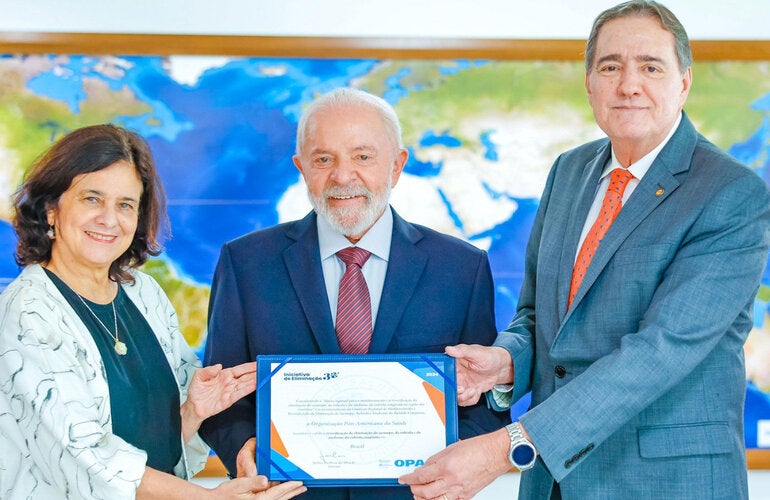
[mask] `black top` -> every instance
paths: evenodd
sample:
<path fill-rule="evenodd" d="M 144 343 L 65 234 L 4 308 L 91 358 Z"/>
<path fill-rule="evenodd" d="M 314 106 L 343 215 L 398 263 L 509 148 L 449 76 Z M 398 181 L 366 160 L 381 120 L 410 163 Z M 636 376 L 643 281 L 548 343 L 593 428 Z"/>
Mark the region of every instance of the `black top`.
<path fill-rule="evenodd" d="M 87 327 L 99 350 L 105 366 L 110 398 L 113 433 L 148 454 L 147 466 L 171 474 L 182 454 L 180 404 L 178 388 L 174 375 L 156 337 L 143 316 L 120 286 L 114 302 L 118 318 L 118 337 L 127 347 L 127 354 L 119 355 L 115 350 L 113 309 L 111 304 L 102 305 L 84 299 L 91 311 L 83 304 L 78 295 L 54 274 L 46 269 L 48 275 Z M 94 313 L 110 331 L 110 335 L 95 318 Z"/>

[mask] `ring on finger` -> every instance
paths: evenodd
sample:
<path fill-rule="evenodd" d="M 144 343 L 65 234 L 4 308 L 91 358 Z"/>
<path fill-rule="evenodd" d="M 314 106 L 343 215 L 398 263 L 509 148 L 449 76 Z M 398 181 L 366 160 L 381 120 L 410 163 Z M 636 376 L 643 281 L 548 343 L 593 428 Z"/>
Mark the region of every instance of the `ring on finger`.
<path fill-rule="evenodd" d="M 442 493 L 442 499 L 444 500 L 448 500 L 448 498 L 446 494 L 447 493 Z"/>

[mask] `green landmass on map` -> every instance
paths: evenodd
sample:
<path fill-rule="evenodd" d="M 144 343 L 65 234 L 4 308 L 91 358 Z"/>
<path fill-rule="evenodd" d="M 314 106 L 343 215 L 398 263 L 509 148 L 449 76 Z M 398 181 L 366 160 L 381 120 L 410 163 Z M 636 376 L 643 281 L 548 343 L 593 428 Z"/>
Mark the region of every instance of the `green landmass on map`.
<path fill-rule="evenodd" d="M 405 144 L 414 147 L 428 130 L 457 137 L 464 148 L 477 152 L 482 148 L 478 129 L 459 125 L 480 117 L 503 119 L 538 116 L 552 127 L 561 127 L 566 116 L 583 128 L 595 127 L 584 89 L 584 70 L 582 62 L 387 60 L 375 66 L 371 72 L 351 84 L 381 95 L 393 88 L 392 75 L 399 75 L 398 85 L 406 91 L 395 105 L 403 126 Z M 82 77 L 83 98 L 75 111 L 64 102 L 36 94 L 26 87 L 30 78 L 50 70 L 57 62 L 44 56 L 0 58 L 0 218 L 9 220 L 11 212 L 11 196 L 21 182 L 27 166 L 60 135 L 81 126 L 119 120 L 123 117 L 153 116 L 152 106 L 140 100 L 126 87 L 115 89 L 98 78 Z M 704 135 L 723 148 L 750 137 L 761 126 L 764 115 L 750 107 L 753 101 L 770 92 L 770 62 L 708 62 L 694 64 L 694 84 L 685 109 Z M 209 287 L 180 277 L 173 268 L 173 264 L 154 258 L 142 268 L 155 277 L 166 292 L 178 313 L 181 331 L 192 346 L 199 346 L 205 337 Z M 555 158 L 562 146 L 558 143 L 549 154 Z M 762 297 L 770 293 L 763 286 Z M 67 62 L 63 55 L 59 62 Z"/>
<path fill-rule="evenodd" d="M 64 102 L 35 94 L 27 88 L 28 79 L 51 69 L 53 63 L 45 57 L 29 57 L 21 59 L 0 59 L 0 150 L 6 150 L 4 163 L 1 168 L 8 177 L 8 186 L 2 186 L 12 192 L 22 181 L 25 172 L 37 157 L 62 135 L 78 127 L 114 121 L 118 116 L 138 116 L 153 111 L 149 105 L 136 99 L 132 92 L 126 88 L 115 92 L 104 82 L 96 78 L 82 77 L 82 84 L 84 97 L 76 114 Z M 10 219 L 10 192 L 0 198 L 0 218 Z"/>
<path fill-rule="evenodd" d="M 440 71 L 442 67 L 451 67 L 458 63 L 451 61 L 406 61 L 384 62 L 358 83 L 376 94 L 387 90 L 386 78 L 402 70 L 407 74 L 399 81 L 404 88 L 419 87 L 397 103 L 396 107 L 402 122 L 405 144 L 415 144 L 425 130 L 460 132 L 453 127 L 465 117 L 486 113 L 513 114 L 520 112 L 542 114 L 557 117 L 567 108 L 587 121 L 593 121 L 584 86 L 585 72 L 583 62 L 494 61 L 483 64 L 471 63 L 471 68 L 448 76 Z M 751 109 L 751 102 L 770 92 L 770 62 L 696 62 L 693 67 L 693 84 L 685 109 L 704 135 L 724 149 L 736 142 L 746 140 L 762 123 L 763 113 Z M 464 137 L 460 137 L 468 147 L 477 145 L 478 137 Z"/>
<path fill-rule="evenodd" d="M 141 270 L 152 276 L 159 284 L 167 294 L 178 315 L 180 329 L 189 345 L 196 348 L 202 345 L 207 331 L 207 311 L 210 292 L 210 286 L 193 284 L 179 278 L 176 272 L 164 261 L 159 259 L 151 259 L 142 266 Z"/>
<path fill-rule="evenodd" d="M 693 64 L 693 84 L 685 109 L 698 127 L 700 132 L 722 149 L 728 149 L 733 143 L 745 141 L 759 129 L 765 116 L 762 112 L 752 109 L 751 105 L 754 101 L 770 92 L 770 62 L 705 62 Z M 755 167 L 760 165 L 749 165 Z"/>

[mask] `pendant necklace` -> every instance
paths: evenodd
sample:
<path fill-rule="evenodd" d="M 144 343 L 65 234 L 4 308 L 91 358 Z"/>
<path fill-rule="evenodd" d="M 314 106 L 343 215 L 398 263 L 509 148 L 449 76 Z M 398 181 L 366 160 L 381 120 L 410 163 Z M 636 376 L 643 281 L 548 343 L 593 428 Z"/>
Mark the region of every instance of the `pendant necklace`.
<path fill-rule="evenodd" d="M 127 348 L 126 344 L 120 341 L 118 335 L 118 326 L 116 310 L 114 300 L 111 303 L 114 319 L 114 325 L 115 333 L 113 334 L 100 319 L 80 295 L 76 294 L 83 304 L 114 341 L 114 349 L 117 354 L 122 356 L 127 354 Z"/>

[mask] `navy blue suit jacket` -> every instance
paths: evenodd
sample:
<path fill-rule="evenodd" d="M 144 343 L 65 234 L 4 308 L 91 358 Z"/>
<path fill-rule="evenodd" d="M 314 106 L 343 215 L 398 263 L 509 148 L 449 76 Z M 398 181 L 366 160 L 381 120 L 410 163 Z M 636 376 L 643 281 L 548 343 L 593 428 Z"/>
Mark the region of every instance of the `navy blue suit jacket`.
<path fill-rule="evenodd" d="M 205 365 L 221 363 L 226 367 L 252 361 L 260 354 L 340 354 L 322 271 L 315 212 L 302 219 L 248 234 L 223 245 L 213 282 L 209 312 L 209 328 L 205 354 Z M 491 344 L 496 336 L 493 283 L 486 253 L 460 240 L 405 221 L 394 212 L 390 259 L 369 353 L 408 353 L 443 352 L 445 346 L 461 343 Z M 244 442 L 255 435 L 255 398 L 251 396 L 203 423 L 201 434 L 217 453 L 229 471 L 235 473 L 235 459 Z M 491 411 L 482 403 L 459 410 L 459 434 L 463 438 L 498 429 L 510 421 L 507 413 Z M 302 498 L 412 498 L 407 487 L 357 489 L 320 488 L 309 491 Z"/>

